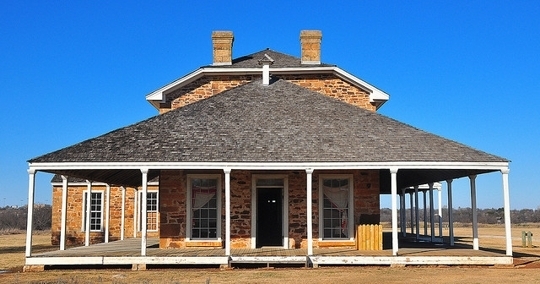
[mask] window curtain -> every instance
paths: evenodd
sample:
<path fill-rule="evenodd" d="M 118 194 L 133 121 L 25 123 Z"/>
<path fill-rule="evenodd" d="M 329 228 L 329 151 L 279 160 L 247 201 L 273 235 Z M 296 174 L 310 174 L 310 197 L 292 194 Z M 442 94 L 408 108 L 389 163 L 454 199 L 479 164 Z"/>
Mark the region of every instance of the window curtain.
<path fill-rule="evenodd" d="M 192 186 L 192 210 L 196 210 L 200 209 L 206 205 L 216 194 L 216 189 L 217 189 L 215 185 L 206 187 L 200 186 L 194 186 L 196 185 Z"/>
<path fill-rule="evenodd" d="M 332 204 L 339 212 L 341 217 L 341 230 L 344 235 L 348 236 L 348 210 L 349 188 L 349 184 L 338 187 L 323 186 L 323 192 L 324 194 Z"/>

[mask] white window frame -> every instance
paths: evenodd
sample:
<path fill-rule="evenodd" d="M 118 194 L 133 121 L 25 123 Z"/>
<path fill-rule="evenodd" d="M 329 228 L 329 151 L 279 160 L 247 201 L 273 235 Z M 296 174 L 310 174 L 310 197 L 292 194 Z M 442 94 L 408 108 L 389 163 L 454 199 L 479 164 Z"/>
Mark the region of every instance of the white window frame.
<path fill-rule="evenodd" d="M 105 193 L 104 195 L 104 190 L 91 190 L 91 194 L 92 194 L 96 193 L 101 195 L 101 202 L 100 206 L 101 210 L 100 225 L 100 229 L 98 230 L 94 230 L 90 229 L 90 232 L 102 232 L 104 229 L 104 222 L 103 224 L 104 218 L 104 199 Z M 86 225 L 85 220 L 86 222 L 87 213 L 85 209 L 87 202 L 88 190 L 84 190 L 83 193 L 83 203 L 81 207 L 82 207 L 82 225 L 81 230 L 82 232 L 86 232 Z"/>
<path fill-rule="evenodd" d="M 143 195 L 142 197 L 143 192 L 144 191 L 140 190 L 138 191 L 137 192 L 138 196 L 137 197 L 137 213 L 138 211 L 137 218 L 137 231 L 141 233 L 142 225 L 142 201 Z M 157 204 L 156 205 L 156 229 L 154 230 L 148 229 L 148 224 L 147 227 L 147 231 L 150 232 L 157 232 L 159 229 L 159 191 L 157 190 L 147 190 L 147 193 L 156 193 Z M 153 212 L 147 209 L 147 214 L 151 212 Z"/>
<path fill-rule="evenodd" d="M 319 176 L 319 228 L 319 241 L 337 241 L 354 240 L 354 180 L 352 174 L 324 174 Z M 324 238 L 324 210 L 323 181 L 326 179 L 349 179 L 349 185 L 348 216 L 348 224 L 347 228 L 349 237 L 347 238 Z"/>
<path fill-rule="evenodd" d="M 222 241 L 221 235 L 222 219 L 222 202 L 221 198 L 222 186 L 222 176 L 219 174 L 191 174 L 187 175 L 186 214 L 186 243 L 191 241 L 196 242 L 211 242 Z M 216 195 L 217 207 L 216 234 L 216 238 L 200 239 L 197 238 L 195 239 L 192 238 L 192 188 L 191 184 L 193 179 L 216 179 L 217 181 Z"/>
<path fill-rule="evenodd" d="M 288 175 L 280 174 L 253 174 L 252 177 L 251 207 L 251 248 L 256 250 L 257 237 L 256 233 L 257 225 L 256 221 L 257 219 L 257 180 L 264 179 L 283 179 L 283 189 L 282 187 L 283 195 L 283 202 L 282 204 L 283 208 L 282 215 L 283 221 L 282 219 L 283 227 L 282 225 L 283 239 L 283 248 L 288 250 L 289 240 L 289 204 Z"/>

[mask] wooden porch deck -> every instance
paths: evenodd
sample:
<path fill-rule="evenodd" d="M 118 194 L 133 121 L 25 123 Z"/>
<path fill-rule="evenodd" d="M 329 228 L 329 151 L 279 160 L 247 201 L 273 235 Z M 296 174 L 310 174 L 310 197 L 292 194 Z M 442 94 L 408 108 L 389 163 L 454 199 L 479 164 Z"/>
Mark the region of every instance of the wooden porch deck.
<path fill-rule="evenodd" d="M 392 256 L 392 249 L 377 251 L 357 250 L 353 248 L 315 248 L 312 256 L 307 256 L 307 249 L 285 249 L 278 247 L 272 247 L 252 249 L 231 249 L 231 257 L 226 256 L 224 248 L 202 248 L 158 249 L 159 239 L 148 239 L 146 256 L 141 256 L 141 241 L 137 238 L 130 238 L 125 240 L 67 249 L 36 254 L 26 259 L 26 266 L 83 265 L 176 265 L 180 264 L 191 265 L 210 265 L 229 266 L 239 264 L 255 263 L 264 264 L 302 264 L 315 267 L 322 265 L 447 265 L 512 265 L 513 257 L 506 256 L 504 251 L 482 249 L 474 251 L 470 246 L 459 244 L 451 247 L 446 244 L 440 244 L 420 242 L 408 242 L 405 238 L 400 241 L 399 256 Z"/>

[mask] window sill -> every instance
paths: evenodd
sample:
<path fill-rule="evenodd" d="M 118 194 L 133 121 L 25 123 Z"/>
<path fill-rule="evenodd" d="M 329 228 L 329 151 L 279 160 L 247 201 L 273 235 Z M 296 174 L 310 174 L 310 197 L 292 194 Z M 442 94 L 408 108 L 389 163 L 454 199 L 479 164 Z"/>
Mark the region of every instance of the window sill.
<path fill-rule="evenodd" d="M 222 241 L 220 240 L 190 240 L 185 242 L 186 247 L 222 247 Z"/>
<path fill-rule="evenodd" d="M 323 247 L 354 247 L 356 246 L 356 242 L 353 240 L 321 240 L 318 242 L 318 246 L 322 248 Z"/>

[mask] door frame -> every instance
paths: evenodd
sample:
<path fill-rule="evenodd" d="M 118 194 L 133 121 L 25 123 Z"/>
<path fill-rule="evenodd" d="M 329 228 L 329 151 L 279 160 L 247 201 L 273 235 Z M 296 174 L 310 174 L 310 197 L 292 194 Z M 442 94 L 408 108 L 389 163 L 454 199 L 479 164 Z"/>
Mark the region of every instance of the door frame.
<path fill-rule="evenodd" d="M 257 188 L 256 184 L 257 180 L 264 179 L 283 179 L 282 195 L 283 193 L 282 212 L 282 233 L 283 231 L 282 247 L 286 249 L 288 248 L 289 241 L 288 232 L 289 225 L 288 224 L 289 219 L 288 215 L 289 209 L 288 201 L 289 197 L 288 188 L 288 176 L 285 174 L 253 174 L 252 177 L 251 207 L 251 248 L 254 249 L 256 248 L 257 234 L 257 222 L 256 224 L 257 216 Z M 280 186 L 271 186 L 277 188 Z"/>

